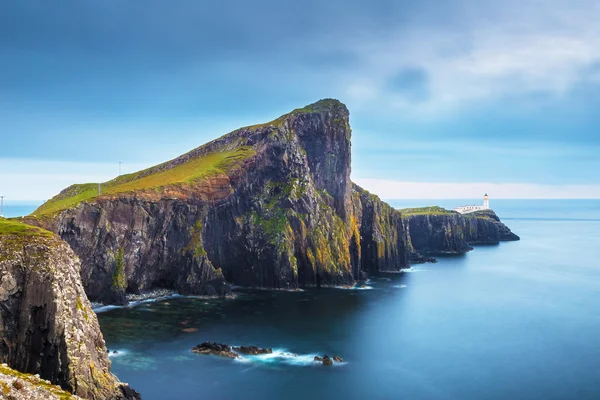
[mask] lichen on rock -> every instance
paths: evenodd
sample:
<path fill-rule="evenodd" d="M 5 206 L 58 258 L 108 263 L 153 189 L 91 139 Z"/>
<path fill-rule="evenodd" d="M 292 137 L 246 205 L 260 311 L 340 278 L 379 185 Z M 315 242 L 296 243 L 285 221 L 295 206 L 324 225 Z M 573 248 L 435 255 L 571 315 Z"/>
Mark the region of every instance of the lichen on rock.
<path fill-rule="evenodd" d="M 0 361 L 23 373 L 36 374 L 70 392 L 89 399 L 133 399 L 139 396 L 110 373 L 110 362 L 107 356 L 105 344 L 97 320 L 81 284 L 79 260 L 67 244 L 49 232 L 43 231 L 34 234 L 3 230 L 0 222 Z"/>

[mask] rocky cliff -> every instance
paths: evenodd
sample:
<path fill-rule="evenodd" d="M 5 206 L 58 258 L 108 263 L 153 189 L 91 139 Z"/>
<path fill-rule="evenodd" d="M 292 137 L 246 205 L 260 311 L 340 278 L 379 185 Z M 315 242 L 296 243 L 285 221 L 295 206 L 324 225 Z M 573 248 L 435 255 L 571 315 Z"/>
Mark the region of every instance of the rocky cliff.
<path fill-rule="evenodd" d="M 172 289 L 184 294 L 227 295 L 230 284 L 256 287 L 292 289 L 312 285 L 349 285 L 364 277 L 366 272 L 395 271 L 408 265 L 404 222 L 398 213 L 375 197 L 350 183 L 351 135 L 348 109 L 336 100 L 324 100 L 294 111 L 268 123 L 239 129 L 173 160 L 149 169 L 104 183 L 99 196 L 96 184 L 73 185 L 35 211 L 28 221 L 58 233 L 78 255 L 82 262 L 82 280 L 91 300 L 109 303 L 123 303 L 126 293 L 136 293 L 160 287 Z"/>
<path fill-rule="evenodd" d="M 36 374 L 70 392 L 87 399 L 132 399 L 139 398 L 137 394 L 110 373 L 110 363 L 104 341 L 95 315 L 85 294 L 81 283 L 79 260 L 67 244 L 51 233 L 42 229 L 0 218 L 0 362 L 23 373 Z"/>
<path fill-rule="evenodd" d="M 417 258 L 421 255 L 452 254 L 460 254 L 472 250 L 471 245 L 486 244 L 497 244 L 501 241 L 519 240 L 518 236 L 511 232 L 509 228 L 504 225 L 491 209 L 469 214 L 461 214 L 438 207 L 426 207 L 424 208 L 406 209 L 401 211 L 407 227 L 407 235 Z"/>

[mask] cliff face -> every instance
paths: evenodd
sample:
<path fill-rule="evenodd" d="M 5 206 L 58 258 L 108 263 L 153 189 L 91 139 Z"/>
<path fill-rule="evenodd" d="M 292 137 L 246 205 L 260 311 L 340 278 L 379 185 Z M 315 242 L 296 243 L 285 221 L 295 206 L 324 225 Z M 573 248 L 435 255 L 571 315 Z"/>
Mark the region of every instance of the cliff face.
<path fill-rule="evenodd" d="M 376 198 L 370 197 L 350 182 L 350 138 L 349 113 L 345 106 L 336 100 L 324 100 L 287 114 L 270 123 L 239 129 L 167 163 L 104 183 L 102 196 L 98 196 L 94 184 L 72 186 L 38 209 L 29 220 L 56 232 L 69 243 L 82 260 L 82 278 L 88 296 L 93 300 L 108 303 L 123 303 L 127 292 L 135 293 L 158 287 L 169 288 L 185 294 L 224 295 L 228 293 L 228 283 L 245 286 L 291 289 L 309 285 L 348 285 L 364 277 L 365 271 L 396 270 L 406 266 L 404 226 L 399 214 Z"/>
<path fill-rule="evenodd" d="M 22 224 L 0 219 L 0 361 L 23 373 L 36 374 L 68 391 L 89 399 L 133 399 L 139 396 L 127 386 L 119 382 L 110 372 L 110 363 L 104 341 L 95 315 L 81 285 L 79 261 L 68 245 L 49 232 Z"/>
<path fill-rule="evenodd" d="M 405 222 L 402 217 L 401 213 L 382 201 L 375 195 L 371 194 L 357 185 L 353 184 L 353 190 L 355 210 L 355 217 L 359 223 L 360 251 L 362 270 L 369 273 L 385 271 L 396 271 L 409 265 L 409 253 L 411 249 L 406 232 Z"/>
<path fill-rule="evenodd" d="M 500 220 L 492 210 L 487 210 L 464 215 L 454 212 L 437 208 L 433 210 L 428 210 L 421 212 L 410 211 L 403 214 L 407 225 L 407 234 L 414 251 L 425 255 L 446 254 L 460 254 L 472 250 L 471 245 L 486 244 L 497 244 L 501 241 L 519 240 L 518 236 L 511 232 Z"/>

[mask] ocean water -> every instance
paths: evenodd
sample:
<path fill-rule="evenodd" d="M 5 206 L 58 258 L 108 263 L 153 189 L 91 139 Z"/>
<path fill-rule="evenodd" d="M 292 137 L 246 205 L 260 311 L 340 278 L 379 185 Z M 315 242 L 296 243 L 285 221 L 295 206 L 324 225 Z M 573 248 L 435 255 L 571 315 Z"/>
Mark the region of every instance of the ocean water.
<path fill-rule="evenodd" d="M 3 207 L 3 213 L 4 217 L 9 218 L 29 215 L 43 203 L 42 201 L 37 202 L 29 201 L 10 201 L 5 199 Z"/>
<path fill-rule="evenodd" d="M 111 355 L 114 373 L 141 393 L 144 399 L 307 399 L 600 399 L 600 200 L 492 201 L 491 206 L 522 241 L 477 247 L 467 255 L 441 258 L 439 263 L 419 265 L 406 272 L 373 277 L 365 290 L 313 289 L 295 292 L 240 290 L 232 301 L 177 297 L 124 308 L 112 308 L 97 314 Z M 274 355 L 250 357 L 235 361 L 190 353 L 192 346 L 207 340 L 239 345 L 256 345 L 274 348 Z M 437 204 L 450 208 L 479 200 L 392 201 L 393 206 L 408 207 Z M 314 355 L 340 355 L 345 362 L 329 368 L 312 362 Z"/>

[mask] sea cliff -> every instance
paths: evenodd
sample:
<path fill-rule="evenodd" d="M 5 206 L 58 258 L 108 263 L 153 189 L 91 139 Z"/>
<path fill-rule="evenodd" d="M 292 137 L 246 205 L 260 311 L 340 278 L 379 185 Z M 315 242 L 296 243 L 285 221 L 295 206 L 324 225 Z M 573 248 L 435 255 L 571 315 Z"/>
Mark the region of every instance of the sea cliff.
<path fill-rule="evenodd" d="M 187 294 L 222 296 L 229 294 L 229 284 L 254 287 L 293 289 L 304 286 L 351 285 L 366 276 L 365 272 L 396 271 L 407 266 L 403 220 L 391 207 L 353 185 L 350 180 L 351 136 L 348 110 L 341 102 L 328 99 L 293 111 L 269 123 L 239 129 L 164 164 L 104 183 L 99 196 L 95 184 L 74 185 L 68 188 L 35 211 L 28 221 L 54 231 L 67 241 L 82 261 L 82 279 L 90 300 L 108 303 L 124 303 L 126 293 L 137 293 L 161 287 Z"/>
<path fill-rule="evenodd" d="M 452 213 L 441 215 L 405 215 L 351 182 L 351 131 L 347 107 L 336 100 L 326 99 L 288 113 L 268 123 L 241 128 L 163 164 L 103 183 L 99 194 L 97 183 L 72 185 L 44 204 L 25 220 L 56 233 L 68 243 L 82 261 L 81 277 L 87 294 L 93 302 L 124 304 L 127 296 L 162 288 L 185 294 L 212 296 L 228 296 L 231 285 L 280 289 L 294 289 L 307 286 L 352 285 L 374 273 L 399 271 L 428 253 L 468 251 L 471 243 L 492 242 L 498 238 L 499 224 L 491 215 L 471 219 Z"/>
<path fill-rule="evenodd" d="M 508 227 L 502 223 L 497 215 L 490 209 L 467 214 L 462 214 L 439 207 L 425 207 L 400 210 L 406 223 L 408 238 L 415 254 L 413 258 L 418 259 L 420 255 L 461 254 L 472 250 L 472 245 L 497 244 L 502 241 L 512 241 L 520 239 L 516 234 L 512 233 Z"/>
<path fill-rule="evenodd" d="M 109 399 L 138 399 L 139 395 L 110 373 L 110 363 L 105 345 L 96 317 L 84 292 L 80 277 L 80 265 L 77 257 L 66 243 L 52 233 L 39 228 L 0 218 L 0 362 L 8 365 L 0 370 L 0 374 L 11 375 L 8 367 L 25 374 L 37 374 L 43 379 L 83 398 L 96 400 Z"/>

